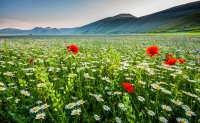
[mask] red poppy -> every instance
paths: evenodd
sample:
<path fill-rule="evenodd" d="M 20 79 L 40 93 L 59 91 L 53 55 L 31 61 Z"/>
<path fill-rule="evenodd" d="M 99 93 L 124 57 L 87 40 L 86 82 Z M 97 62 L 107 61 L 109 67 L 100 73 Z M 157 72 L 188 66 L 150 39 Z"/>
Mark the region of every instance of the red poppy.
<path fill-rule="evenodd" d="M 167 54 L 168 57 L 172 57 L 172 54 L 170 53 Z"/>
<path fill-rule="evenodd" d="M 29 61 L 30 63 L 34 62 L 34 59 L 30 59 Z"/>
<path fill-rule="evenodd" d="M 179 59 L 180 64 L 185 64 L 185 60 L 183 59 Z"/>
<path fill-rule="evenodd" d="M 177 60 L 176 58 L 169 58 L 163 63 L 169 65 L 170 66 L 175 64 Z"/>
<path fill-rule="evenodd" d="M 147 48 L 146 53 L 151 57 L 152 57 L 157 54 L 159 54 L 158 50 L 159 50 L 157 46 L 151 46 Z"/>
<path fill-rule="evenodd" d="M 131 84 L 127 83 L 123 83 L 124 88 L 128 91 L 126 92 L 133 92 L 134 90 L 133 86 Z"/>
<path fill-rule="evenodd" d="M 79 52 L 79 48 L 75 45 L 73 44 L 69 46 L 67 46 L 68 50 L 68 52 L 71 52 L 71 50 L 74 55 L 75 55 Z"/>

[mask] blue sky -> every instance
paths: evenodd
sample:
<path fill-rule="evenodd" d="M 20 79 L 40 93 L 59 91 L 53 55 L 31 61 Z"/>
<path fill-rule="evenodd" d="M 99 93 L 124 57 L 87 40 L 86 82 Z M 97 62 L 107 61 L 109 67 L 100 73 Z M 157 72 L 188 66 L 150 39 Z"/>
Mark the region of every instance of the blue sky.
<path fill-rule="evenodd" d="M 69 28 L 82 26 L 95 21 L 108 17 L 114 16 L 118 14 L 125 13 L 129 13 L 135 16 L 139 17 L 154 13 L 171 7 L 191 2 L 196 0 L 0 0 L 0 29 L 7 28 L 30 29 L 37 27 L 44 27 Z"/>

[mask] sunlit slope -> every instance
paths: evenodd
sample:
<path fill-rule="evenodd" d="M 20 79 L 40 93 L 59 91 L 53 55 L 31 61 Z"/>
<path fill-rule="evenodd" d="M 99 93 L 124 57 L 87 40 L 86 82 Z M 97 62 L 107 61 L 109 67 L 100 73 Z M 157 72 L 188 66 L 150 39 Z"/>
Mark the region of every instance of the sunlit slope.
<path fill-rule="evenodd" d="M 187 16 L 174 21 L 161 27 L 156 29 L 150 32 L 156 33 L 169 32 L 200 32 L 200 12 L 196 12 L 198 13 L 191 14 Z"/>

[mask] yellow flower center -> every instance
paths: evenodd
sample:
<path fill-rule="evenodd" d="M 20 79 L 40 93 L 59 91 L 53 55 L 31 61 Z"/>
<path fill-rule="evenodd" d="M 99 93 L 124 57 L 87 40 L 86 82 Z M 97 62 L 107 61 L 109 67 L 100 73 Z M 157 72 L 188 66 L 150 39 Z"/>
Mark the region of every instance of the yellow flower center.
<path fill-rule="evenodd" d="M 165 119 L 163 118 L 160 120 L 163 122 L 165 122 Z"/>
<path fill-rule="evenodd" d="M 181 119 L 180 122 L 181 123 L 185 123 L 185 120 Z"/>
<path fill-rule="evenodd" d="M 165 91 L 163 92 L 167 94 L 169 92 L 167 90 L 163 90 Z"/>
<path fill-rule="evenodd" d="M 46 108 L 47 108 L 48 105 L 46 104 L 45 103 L 43 107 Z"/>
<path fill-rule="evenodd" d="M 108 107 L 106 105 L 104 108 L 108 109 Z"/>
<path fill-rule="evenodd" d="M 154 87 L 157 89 L 161 89 L 161 86 L 157 85 Z"/>
<path fill-rule="evenodd" d="M 164 107 L 165 110 L 169 110 L 169 108 L 168 107 Z"/>
<path fill-rule="evenodd" d="M 120 119 L 116 118 L 116 121 L 119 122 L 120 122 Z"/>
<path fill-rule="evenodd" d="M 40 119 L 44 116 L 41 114 L 39 114 L 38 117 Z"/>
<path fill-rule="evenodd" d="M 45 85 L 42 83 L 39 85 L 42 87 Z"/>
<path fill-rule="evenodd" d="M 118 92 L 117 90 L 116 94 L 120 94 L 119 90 Z"/>
<path fill-rule="evenodd" d="M 21 94 L 26 95 L 27 95 L 27 91 L 26 93 L 25 91 Z"/>
<path fill-rule="evenodd" d="M 180 103 L 178 102 L 173 102 L 177 105 Z"/>
<path fill-rule="evenodd" d="M 149 112 L 149 113 L 153 115 L 153 112 Z"/>
<path fill-rule="evenodd" d="M 192 112 L 190 111 L 186 112 L 189 114 L 192 114 Z"/>
<path fill-rule="evenodd" d="M 96 119 L 100 118 L 98 117 L 100 116 L 95 116 Z"/>
<path fill-rule="evenodd" d="M 79 104 L 83 104 L 83 100 L 81 100 L 80 99 Z"/>
<path fill-rule="evenodd" d="M 74 113 L 76 116 L 78 114 L 78 110 L 75 110 Z"/>
<path fill-rule="evenodd" d="M 70 107 L 73 107 L 74 105 L 75 104 L 71 103 L 67 105 Z"/>
<path fill-rule="evenodd" d="M 34 107 L 33 110 L 36 111 L 38 110 L 38 107 Z"/>
<path fill-rule="evenodd" d="M 3 90 L 3 87 L 0 87 L 0 90 Z"/>
<path fill-rule="evenodd" d="M 186 95 L 190 96 L 190 93 L 188 92 L 186 92 Z"/>

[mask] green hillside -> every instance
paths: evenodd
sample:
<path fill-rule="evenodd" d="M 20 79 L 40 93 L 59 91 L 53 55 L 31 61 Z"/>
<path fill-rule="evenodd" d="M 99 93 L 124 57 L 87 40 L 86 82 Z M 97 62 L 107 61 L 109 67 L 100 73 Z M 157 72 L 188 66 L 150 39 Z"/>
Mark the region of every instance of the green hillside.
<path fill-rule="evenodd" d="M 174 32 L 200 32 L 200 12 L 196 12 L 198 13 L 194 13 L 187 16 L 174 21 L 163 26 L 149 32 L 155 33 L 159 33 Z"/>
<path fill-rule="evenodd" d="M 76 34 L 93 34 L 106 33 L 115 29 L 128 22 L 132 20 L 137 19 L 137 18 L 129 14 L 119 14 L 119 15 L 112 17 L 106 18 L 92 23 L 81 27 L 77 29 L 77 30 L 72 33 Z"/>

